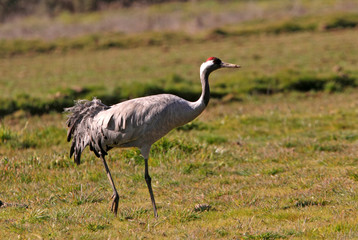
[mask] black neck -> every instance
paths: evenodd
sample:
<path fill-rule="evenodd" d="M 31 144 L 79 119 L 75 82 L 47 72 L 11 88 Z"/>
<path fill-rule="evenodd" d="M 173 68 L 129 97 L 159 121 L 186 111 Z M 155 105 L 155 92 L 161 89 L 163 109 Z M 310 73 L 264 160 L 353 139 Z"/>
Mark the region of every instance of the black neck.
<path fill-rule="evenodd" d="M 210 89 L 208 80 L 210 72 L 205 71 L 205 73 L 203 73 L 202 78 L 204 79 L 201 79 L 202 83 L 203 99 L 205 106 L 207 106 L 209 102 L 210 98 Z"/>

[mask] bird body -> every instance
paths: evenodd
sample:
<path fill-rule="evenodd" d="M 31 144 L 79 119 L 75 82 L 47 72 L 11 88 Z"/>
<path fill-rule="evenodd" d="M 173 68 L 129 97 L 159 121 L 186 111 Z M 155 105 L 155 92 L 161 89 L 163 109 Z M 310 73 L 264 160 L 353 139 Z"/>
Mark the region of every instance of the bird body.
<path fill-rule="evenodd" d="M 114 105 L 107 110 L 98 113 L 93 120 L 93 124 L 96 128 L 94 132 L 100 131 L 103 135 L 102 145 L 103 149 L 107 146 L 114 147 L 138 147 L 140 148 L 144 145 L 151 145 L 165 135 L 172 129 L 191 121 L 201 113 L 203 109 L 195 108 L 195 104 L 174 95 L 166 94 L 160 94 L 151 96 L 139 98 L 127 101 Z"/>
<path fill-rule="evenodd" d="M 238 65 L 224 63 L 218 58 L 211 57 L 201 65 L 200 72 L 200 76 L 202 87 L 202 93 L 199 99 L 195 102 L 191 102 L 177 96 L 169 94 L 160 94 L 128 100 L 111 106 L 107 106 L 97 99 L 93 99 L 92 101 L 80 100 L 72 107 L 65 110 L 70 113 L 67 123 L 69 128 L 67 138 L 69 142 L 73 137 L 70 153 L 70 158 L 73 154 L 76 163 L 80 164 L 81 153 L 87 145 L 103 162 L 114 192 L 113 196 L 112 211 L 117 212 L 119 196 L 116 189 L 108 167 L 104 157 L 111 148 L 116 147 L 138 147 L 145 160 L 145 177 L 151 198 L 155 216 L 157 216 L 157 212 L 151 185 L 151 179 L 148 172 L 148 159 L 151 146 L 171 130 L 177 127 L 185 124 L 193 120 L 202 113 L 208 104 L 210 96 L 210 90 L 208 80 L 209 74 L 214 70 L 225 67 L 238 68 Z"/>

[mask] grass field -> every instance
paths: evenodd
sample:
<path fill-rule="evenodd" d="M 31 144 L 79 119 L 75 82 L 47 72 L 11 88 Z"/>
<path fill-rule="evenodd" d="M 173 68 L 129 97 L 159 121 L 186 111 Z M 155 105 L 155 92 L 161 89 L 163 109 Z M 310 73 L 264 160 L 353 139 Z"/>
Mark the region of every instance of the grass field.
<path fill-rule="evenodd" d="M 84 48 L 42 53 L 30 52 L 0 58 L 0 86 L 3 91 L 0 98 L 0 193 L 0 239 L 7 239 L 201 239 L 358 239 L 358 197 L 357 193 L 358 169 L 357 77 L 358 35 L 357 27 L 329 30 L 304 30 L 272 33 L 266 29 L 288 23 L 280 21 L 268 24 L 251 22 L 237 27 L 230 25 L 204 33 L 199 39 L 174 40 L 165 44 L 149 44 L 119 48 L 97 49 Z M 221 70 L 212 74 L 210 83 L 214 96 L 205 112 L 194 122 L 174 130 L 153 146 L 149 163 L 160 218 L 154 219 L 144 175 L 144 162 L 137 149 L 111 150 L 108 157 L 108 163 L 120 194 L 119 213 L 116 218 L 110 211 L 111 189 L 101 162 L 87 149 L 82 156 L 83 163 L 77 167 L 68 157 L 70 145 L 66 142 L 65 115 L 48 102 L 54 99 L 66 100 L 70 104 L 77 98 L 101 97 L 108 103 L 147 94 L 154 90 L 172 92 L 192 99 L 200 95 L 199 66 L 208 56 L 216 56 L 225 61 L 239 64 L 243 67 L 239 71 Z M 156 38 L 158 33 L 146 33 L 149 39 Z M 250 29 L 251 34 L 242 34 L 244 29 Z M 310 19 L 305 18 L 301 24 L 309 24 Z M 46 109 L 35 114 L 42 107 Z M 334 19 L 329 11 L 329 19 Z"/>
<path fill-rule="evenodd" d="M 1 209 L 1 222 L 0 235 L 4 238 L 38 238 L 71 238 L 92 239 L 109 237 L 114 238 L 237 238 L 260 239 L 303 238 L 330 238 L 349 239 L 357 237 L 357 158 L 356 154 L 358 133 L 356 120 L 357 92 L 334 94 L 282 95 L 247 98 L 242 102 L 226 104 L 213 103 L 199 119 L 185 127 L 173 131 L 153 147 L 150 162 L 150 168 L 159 207 L 159 219 L 154 219 L 147 190 L 143 177 L 143 161 L 136 150 L 113 150 L 109 156 L 109 163 L 120 192 L 119 217 L 115 217 L 109 212 L 111 190 L 102 165 L 93 155 L 85 151 L 83 164 L 77 166 L 67 157 L 69 145 L 65 142 L 64 115 L 54 114 L 27 118 L 15 116 L 5 117 L 1 131 L 3 145 L 1 149 L 1 200 L 10 205 Z M 196 208 L 197 204 L 204 206 L 203 210 Z"/>

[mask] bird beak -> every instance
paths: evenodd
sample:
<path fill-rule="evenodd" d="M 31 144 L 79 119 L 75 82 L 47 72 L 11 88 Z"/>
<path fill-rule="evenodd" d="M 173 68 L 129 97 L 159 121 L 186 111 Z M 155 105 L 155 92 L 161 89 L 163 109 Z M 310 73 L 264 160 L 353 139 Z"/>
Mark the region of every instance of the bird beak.
<path fill-rule="evenodd" d="M 222 68 L 240 68 L 241 66 L 234 64 L 222 62 L 221 65 Z"/>

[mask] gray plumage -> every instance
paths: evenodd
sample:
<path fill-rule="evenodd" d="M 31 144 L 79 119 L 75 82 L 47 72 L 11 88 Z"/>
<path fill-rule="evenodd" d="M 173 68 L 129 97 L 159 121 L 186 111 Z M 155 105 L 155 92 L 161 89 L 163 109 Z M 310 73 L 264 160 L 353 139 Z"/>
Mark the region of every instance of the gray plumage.
<path fill-rule="evenodd" d="M 72 137 L 73 139 L 70 152 L 70 159 L 75 152 L 74 159 L 76 164 L 80 164 L 80 160 L 81 154 L 85 147 L 92 142 L 91 134 L 92 120 L 98 113 L 110 108 L 97 99 L 93 99 L 93 101 L 81 100 L 77 101 L 74 107 L 64 109 L 66 110 L 64 111 L 72 113 L 68 116 L 67 125 L 69 128 L 67 135 L 67 141 L 70 141 Z M 99 156 L 98 150 L 94 153 Z"/>
<path fill-rule="evenodd" d="M 112 211 L 117 212 L 119 198 L 106 162 L 104 157 L 111 148 L 116 147 L 138 147 L 145 160 L 145 178 L 147 183 L 151 198 L 155 216 L 157 216 L 157 211 L 151 187 L 151 180 L 148 171 L 148 160 L 151 145 L 168 133 L 172 129 L 187 123 L 196 118 L 205 108 L 209 102 L 210 92 L 208 81 L 208 77 L 211 72 L 217 69 L 224 67 L 238 68 L 239 66 L 232 64 L 224 63 L 218 58 L 210 57 L 207 61 L 203 63 L 200 69 L 200 75 L 202 86 L 202 93 L 198 101 L 191 102 L 170 94 L 162 94 L 138 98 L 122 102 L 111 106 L 107 106 L 98 99 L 94 99 L 91 101 L 83 100 L 77 101 L 73 107 L 64 110 L 69 113 L 67 124 L 69 128 L 67 136 L 68 141 L 72 140 L 70 156 L 74 155 L 74 159 L 77 164 L 80 164 L 81 153 L 87 145 L 94 154 L 102 159 L 114 192 L 113 196 Z"/>

